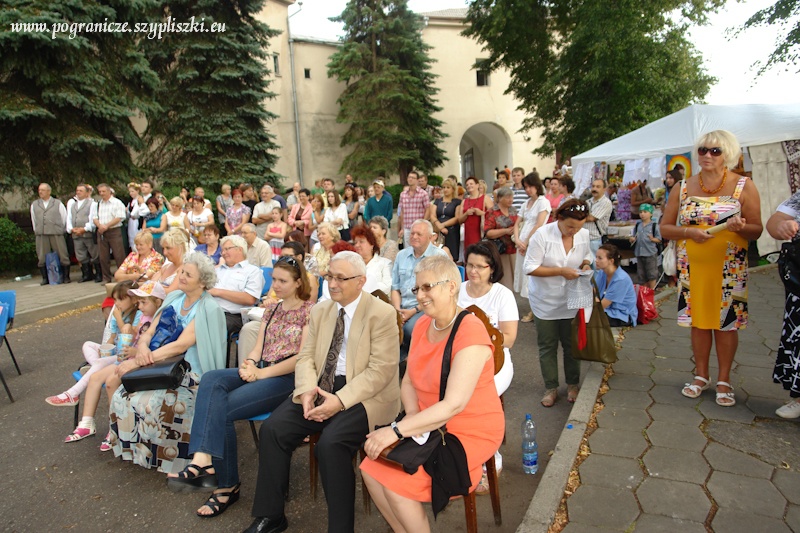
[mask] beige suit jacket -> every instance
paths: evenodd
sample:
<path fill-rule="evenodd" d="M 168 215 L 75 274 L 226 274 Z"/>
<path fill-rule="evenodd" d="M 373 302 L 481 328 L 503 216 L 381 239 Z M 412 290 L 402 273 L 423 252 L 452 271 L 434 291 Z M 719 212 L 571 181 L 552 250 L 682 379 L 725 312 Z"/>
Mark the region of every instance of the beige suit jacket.
<path fill-rule="evenodd" d="M 336 393 L 347 409 L 361 402 L 367 413 L 370 432 L 377 425 L 387 424 L 394 420 L 400 409 L 399 364 L 399 334 L 395 309 L 390 305 L 363 291 L 352 320 L 347 340 L 346 373 L 347 384 Z M 300 404 L 300 396 L 317 386 L 332 339 L 338 312 L 336 301 L 328 300 L 312 307 L 307 338 L 298 356 L 295 372 L 295 389 L 293 393 L 293 401 Z"/>

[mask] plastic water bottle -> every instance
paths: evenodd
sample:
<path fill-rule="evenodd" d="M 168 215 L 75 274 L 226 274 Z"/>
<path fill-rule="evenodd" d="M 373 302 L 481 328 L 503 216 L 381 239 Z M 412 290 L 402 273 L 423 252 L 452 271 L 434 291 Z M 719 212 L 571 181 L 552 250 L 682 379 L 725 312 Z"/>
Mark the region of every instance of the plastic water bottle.
<path fill-rule="evenodd" d="M 525 420 L 522 427 L 522 446 L 523 468 L 524 473 L 532 475 L 538 473 L 538 445 L 536 441 L 536 426 L 530 414 L 526 414 Z"/>
<path fill-rule="evenodd" d="M 14 280 L 18 282 L 21 281 L 25 280 L 29 280 L 33 277 L 29 274 L 28 275 L 20 276 L 15 277 Z"/>

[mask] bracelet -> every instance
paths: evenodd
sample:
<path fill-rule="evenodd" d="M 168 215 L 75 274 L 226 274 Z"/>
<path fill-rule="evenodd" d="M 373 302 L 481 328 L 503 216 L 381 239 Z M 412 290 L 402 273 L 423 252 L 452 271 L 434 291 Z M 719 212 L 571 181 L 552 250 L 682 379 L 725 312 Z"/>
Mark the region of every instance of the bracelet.
<path fill-rule="evenodd" d="M 345 407 L 343 402 L 339 396 L 337 395 L 339 394 L 334 394 L 339 401 L 342 406 L 342 407 L 340 410 L 340 412 L 342 412 L 346 410 L 346 407 Z"/>
<path fill-rule="evenodd" d="M 402 440 L 405 438 L 399 430 L 397 426 L 397 422 L 393 421 L 390 425 L 390 426 L 393 430 L 398 438 L 398 439 Z"/>

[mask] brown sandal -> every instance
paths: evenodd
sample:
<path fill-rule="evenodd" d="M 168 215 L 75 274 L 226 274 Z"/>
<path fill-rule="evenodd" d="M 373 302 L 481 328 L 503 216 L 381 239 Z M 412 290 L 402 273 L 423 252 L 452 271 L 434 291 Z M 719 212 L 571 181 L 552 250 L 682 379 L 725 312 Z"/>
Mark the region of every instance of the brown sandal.
<path fill-rule="evenodd" d="M 558 395 L 557 394 L 557 389 L 548 389 L 545 394 L 541 400 L 541 404 L 545 407 L 552 407 L 557 399 Z"/>
<path fill-rule="evenodd" d="M 570 403 L 575 403 L 576 400 L 578 396 L 580 390 L 578 385 L 568 385 L 567 390 L 568 390 L 568 394 L 567 401 Z"/>

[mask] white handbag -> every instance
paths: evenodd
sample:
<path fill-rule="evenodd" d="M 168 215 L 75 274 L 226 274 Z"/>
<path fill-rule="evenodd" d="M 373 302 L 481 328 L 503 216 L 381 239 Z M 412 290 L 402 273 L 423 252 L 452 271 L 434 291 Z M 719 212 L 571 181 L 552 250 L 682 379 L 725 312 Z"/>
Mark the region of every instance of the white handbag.
<path fill-rule="evenodd" d="M 677 246 L 675 240 L 669 240 L 667 247 L 663 250 L 662 257 L 662 265 L 663 271 L 666 276 L 677 276 Z M 679 202 L 679 211 L 676 217 L 676 225 L 680 228 L 680 210 L 681 202 Z M 684 185 L 684 181 L 682 180 L 679 194 L 682 194 Z"/>

